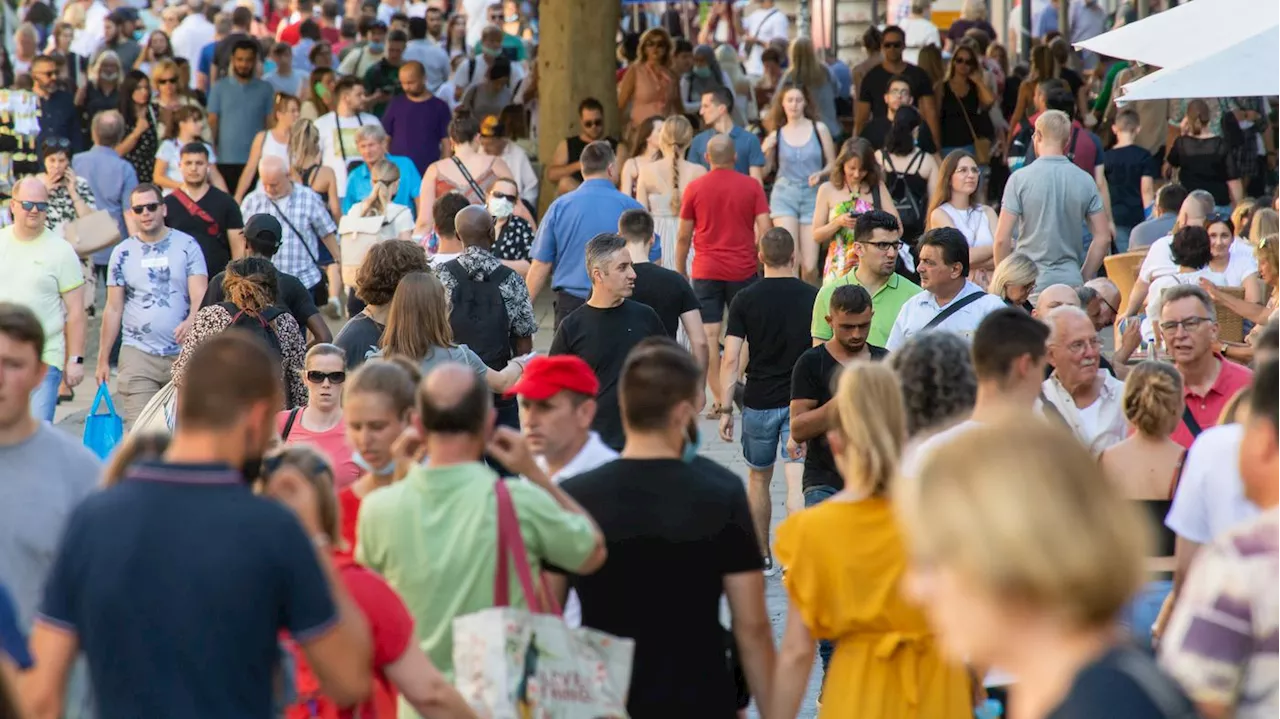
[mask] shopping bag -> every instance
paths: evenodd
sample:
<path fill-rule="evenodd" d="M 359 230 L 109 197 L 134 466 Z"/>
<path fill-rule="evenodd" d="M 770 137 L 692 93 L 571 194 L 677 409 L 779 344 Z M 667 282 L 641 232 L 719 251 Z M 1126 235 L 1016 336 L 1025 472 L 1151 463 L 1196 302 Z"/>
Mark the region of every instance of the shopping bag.
<path fill-rule="evenodd" d="M 174 422 L 176 403 L 176 389 L 171 381 L 159 390 L 147 403 L 131 427 L 131 433 L 170 433 L 174 428 Z"/>
<path fill-rule="evenodd" d="M 515 509 L 503 480 L 495 483 L 498 511 L 498 565 L 496 574 L 494 607 L 453 619 L 455 686 L 476 712 L 498 719 L 597 719 L 603 717 L 625 717 L 635 641 L 584 628 L 570 629 L 560 616 L 553 596 L 535 589 Z M 509 607 L 508 562 L 513 562 L 530 610 Z"/>
<path fill-rule="evenodd" d="M 123 437 L 123 418 L 116 413 L 110 397 L 108 383 L 103 383 L 99 386 L 89 414 L 85 421 L 83 437 L 83 443 L 102 459 L 106 459 Z M 107 414 L 99 414 L 99 408 L 105 401 Z"/>

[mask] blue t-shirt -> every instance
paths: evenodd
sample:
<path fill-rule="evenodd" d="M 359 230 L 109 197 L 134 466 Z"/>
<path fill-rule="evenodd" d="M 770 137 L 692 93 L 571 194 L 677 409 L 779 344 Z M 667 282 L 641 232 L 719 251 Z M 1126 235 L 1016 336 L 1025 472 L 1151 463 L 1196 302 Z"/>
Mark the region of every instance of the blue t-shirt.
<path fill-rule="evenodd" d="M 748 176 L 752 167 L 764 168 L 765 160 L 759 139 L 753 134 L 735 125 L 729 134 L 736 150 L 735 171 Z M 707 147 L 711 139 L 718 133 L 713 129 L 707 129 L 695 136 L 687 153 L 687 160 L 701 165 L 710 169 L 706 156 Z"/>
<path fill-rule="evenodd" d="M 213 42 L 206 45 L 202 48 L 198 59 L 197 70 L 207 76 L 210 74 L 214 58 L 215 50 L 217 43 Z"/>
<path fill-rule="evenodd" d="M 255 78 L 243 83 L 233 75 L 221 78 L 213 86 L 209 95 L 207 111 L 212 115 L 217 115 L 217 135 L 215 142 L 220 161 L 229 164 L 242 164 L 247 162 L 257 133 L 265 129 L 273 107 L 275 89 L 269 82 Z"/>
<path fill-rule="evenodd" d="M 409 157 L 388 154 L 384 157 L 394 164 L 400 172 L 397 191 L 392 201 L 410 208 L 416 218 L 417 199 L 421 183 L 421 176 L 413 162 Z M 348 174 L 346 193 L 341 200 L 341 209 L 344 214 L 359 202 L 367 198 L 373 190 L 368 164 L 362 163 Z"/>
<path fill-rule="evenodd" d="M 1142 177 L 1156 177 L 1157 173 L 1153 156 L 1145 149 L 1134 144 L 1105 151 L 1103 163 L 1108 184 L 1114 222 L 1119 227 L 1127 227 L 1131 228 L 1144 221 L 1144 211 L 1141 187 Z"/>
<path fill-rule="evenodd" d="M 122 321 L 122 343 L 151 355 L 165 357 L 177 355 L 181 348 L 175 338 L 175 330 L 190 314 L 192 299 L 189 295 L 188 280 L 191 276 L 208 275 L 204 257 L 199 245 L 190 235 L 171 229 L 165 238 L 155 243 L 144 243 L 136 237 L 127 238 L 112 250 L 107 273 L 108 287 L 123 287 L 125 295 L 124 311 Z"/>
<path fill-rule="evenodd" d="M 40 621 L 74 633 L 87 659 L 101 719 L 156 717 L 270 719 L 273 715 L 273 678 L 280 657 L 277 636 L 284 629 L 303 645 L 331 629 L 338 616 L 314 548 L 293 513 L 276 502 L 253 494 L 239 472 L 225 465 L 171 465 L 155 463 L 134 465 L 120 484 L 86 498 L 72 514 L 46 586 Z"/>

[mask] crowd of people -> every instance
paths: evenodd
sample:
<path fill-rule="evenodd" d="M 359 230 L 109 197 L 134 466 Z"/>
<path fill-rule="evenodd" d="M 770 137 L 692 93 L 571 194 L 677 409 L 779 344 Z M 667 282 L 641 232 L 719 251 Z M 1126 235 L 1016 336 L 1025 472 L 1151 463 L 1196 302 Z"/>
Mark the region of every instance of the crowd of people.
<path fill-rule="evenodd" d="M 580 99 L 575 127 L 541 163 L 525 149 L 538 130 L 537 3 L 387 0 L 134 6 L 120 0 L 69 0 L 55 16 L 29 8 L 0 76 L 40 98 L 39 171 L 12 184 L 0 245 L 0 716 L 484 716 L 455 669 L 454 620 L 495 606 L 510 573 L 499 559 L 499 496 L 510 498 L 527 553 L 568 624 L 635 640 L 626 710 L 633 716 L 796 716 L 818 659 L 821 716 L 962 718 L 1009 703 L 1013 717 L 1272 716 L 1280 707 L 1277 613 L 1279 255 L 1272 106 L 1266 97 L 1115 104 L 1115 89 L 1150 70 L 1070 48 L 1110 24 L 1094 0 L 1072 0 L 1070 38 L 1038 10 L 1029 64 L 1017 64 L 976 1 L 943 33 L 916 0 L 864 35 L 865 60 L 852 66 L 801 35 L 776 2 L 656 3 L 627 9 L 618 36 L 617 97 Z M 58 405 L 85 388 L 86 368 L 117 399 L 128 434 L 105 464 L 52 422 Z M 786 589 L 785 631 L 776 643 L 764 595 L 771 577 Z M 712 442 L 740 443 L 746 482 L 705 452 Z M 771 499 L 778 464 L 787 490 L 781 511 Z M 86 358 L 90 317 L 100 320 L 96 356 Z"/>

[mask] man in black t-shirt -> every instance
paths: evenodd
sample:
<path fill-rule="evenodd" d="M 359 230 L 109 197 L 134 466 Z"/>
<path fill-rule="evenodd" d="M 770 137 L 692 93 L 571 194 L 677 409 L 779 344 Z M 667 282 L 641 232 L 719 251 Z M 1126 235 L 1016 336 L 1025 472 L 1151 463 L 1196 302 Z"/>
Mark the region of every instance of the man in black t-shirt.
<path fill-rule="evenodd" d="M 861 136 L 862 129 L 874 117 L 887 117 L 886 96 L 891 78 L 900 75 L 907 79 L 918 108 L 928 124 L 935 148 L 940 146 L 941 139 L 932 84 L 927 73 L 917 66 L 903 60 L 903 51 L 905 47 L 905 32 L 898 26 L 888 26 L 882 31 L 883 39 L 881 44 L 882 62 L 869 70 L 861 82 L 855 109 L 855 134 Z"/>
<path fill-rule="evenodd" d="M 600 384 L 597 400 L 598 408 L 592 427 L 610 447 L 621 451 L 625 439 L 619 411 L 618 386 L 624 363 L 632 348 L 649 336 L 666 336 L 666 329 L 655 312 L 647 306 L 628 299 L 633 293 L 636 274 L 624 239 L 617 234 L 601 233 L 587 242 L 585 264 L 593 288 L 588 301 L 566 317 L 557 330 L 549 354 L 572 354 L 584 359 L 596 374 Z"/>
<path fill-rule="evenodd" d="M 690 284 L 676 272 L 654 264 L 648 260 L 655 239 L 653 218 L 646 210 L 634 209 L 623 212 L 619 219 L 618 232 L 626 241 L 636 275 L 636 283 L 631 299 L 649 306 L 658 314 L 671 338 L 678 339 L 679 328 L 683 327 L 688 347 L 699 365 L 705 370 L 708 359 L 708 345 L 703 329 L 699 302 Z"/>
<path fill-rule="evenodd" d="M 748 496 L 767 571 L 773 571 L 769 534 L 772 503 L 770 488 L 776 459 L 783 460 L 788 499 L 799 497 L 801 477 L 801 450 L 790 441 L 789 406 L 792 371 L 800 356 L 811 347 L 809 324 L 818 289 L 795 276 L 795 241 L 787 229 L 773 228 L 761 237 L 759 255 L 764 268 L 764 278 L 739 292 L 730 304 L 720 377 L 725 397 L 732 397 L 739 375 L 739 362 L 744 342 L 750 347 L 743 394 L 742 443 L 744 459 L 749 469 Z M 732 403 L 721 407 L 720 439 L 732 443 L 734 424 Z M 789 504 L 788 510 L 799 510 L 798 502 Z"/>
<path fill-rule="evenodd" d="M 904 106 L 915 106 L 910 80 L 905 75 L 896 75 L 890 78 L 884 95 L 885 111 L 883 115 L 872 114 L 871 119 L 859 130 L 859 136 L 871 143 L 873 147 L 879 149 L 884 147 L 898 109 Z M 927 153 L 936 153 L 937 149 L 934 144 L 931 132 L 925 131 L 917 134 L 916 145 Z"/>
<path fill-rule="evenodd" d="M 278 271 L 277 305 L 287 310 L 297 322 L 300 328 L 305 328 L 310 334 L 311 344 L 332 342 L 332 335 L 306 287 L 295 276 Z M 277 219 L 270 215 L 260 214 L 252 216 L 245 226 L 244 234 L 247 242 L 248 255 L 271 259 L 278 251 L 283 231 Z M 224 301 L 223 280 L 226 272 L 222 271 L 212 278 L 201 305 L 205 307 Z"/>
<path fill-rule="evenodd" d="M 210 277 L 222 273 L 229 262 L 244 255 L 244 237 L 242 216 L 238 205 L 230 195 L 209 183 L 209 158 L 207 146 L 202 142 L 192 142 L 180 148 L 180 169 L 183 179 L 182 184 L 165 198 L 166 224 L 193 237 L 201 248 Z"/>
<path fill-rule="evenodd" d="M 718 618 L 721 594 L 727 596 L 738 653 L 749 685 L 767 686 L 775 652 L 765 604 L 761 557 L 741 479 L 725 468 L 696 454 L 697 440 L 689 438 L 696 425 L 702 391 L 702 373 L 689 354 L 664 337 L 645 341 L 630 354 L 621 375 L 620 390 L 627 443 L 620 459 L 565 480 L 560 486 L 594 518 L 605 538 L 609 560 L 596 574 L 568 577 L 582 602 L 582 625 L 636 641 L 627 710 L 631 716 L 735 719 L 738 711 L 737 686 L 726 655 L 726 636 Z M 565 570 L 552 568 L 552 584 L 563 598 Z M 591 308 L 588 304 L 567 318 L 560 331 L 578 314 Z"/>

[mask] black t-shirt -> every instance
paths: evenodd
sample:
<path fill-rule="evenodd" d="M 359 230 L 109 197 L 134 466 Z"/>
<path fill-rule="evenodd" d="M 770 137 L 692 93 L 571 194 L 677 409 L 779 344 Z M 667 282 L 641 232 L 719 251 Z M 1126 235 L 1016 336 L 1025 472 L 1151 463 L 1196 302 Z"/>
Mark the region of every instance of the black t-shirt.
<path fill-rule="evenodd" d="M 1105 151 L 1103 163 L 1108 184 L 1114 221 L 1117 226 L 1131 228 L 1144 221 L 1144 210 L 1141 192 L 1141 182 L 1143 177 L 1156 177 L 1158 173 L 1153 157 L 1146 149 L 1136 145 L 1130 145 Z"/>
<path fill-rule="evenodd" d="M 664 325 L 669 336 L 675 339 L 680 325 L 680 316 L 686 312 L 699 309 L 700 305 L 689 283 L 674 271 L 646 262 L 634 265 L 636 280 L 632 300 L 648 306 L 656 312 Z"/>
<path fill-rule="evenodd" d="M 362 312 L 346 322 L 334 339 L 334 344 L 344 350 L 346 358 L 346 366 L 349 371 L 357 368 L 378 351 L 385 326 L 376 322 L 366 314 Z"/>
<path fill-rule="evenodd" d="M 1063 67 L 1059 69 L 1059 78 L 1067 83 L 1070 92 L 1073 98 L 1078 97 L 1079 92 L 1083 84 L 1083 78 L 1076 72 L 1068 68 Z"/>
<path fill-rule="evenodd" d="M 276 306 L 291 314 L 301 330 L 305 333 L 308 320 L 319 312 L 310 293 L 295 276 L 278 272 Z M 211 279 L 201 304 L 202 308 L 225 301 L 226 297 L 223 288 L 224 272 L 220 272 Z"/>
<path fill-rule="evenodd" d="M 625 299 L 620 305 L 608 308 L 598 308 L 584 304 L 565 318 L 556 332 L 550 350 L 550 355 L 573 354 L 584 360 L 595 372 L 600 386 L 597 398 L 597 410 L 592 427 L 609 446 L 620 451 L 625 441 L 618 401 L 618 384 L 625 359 L 635 345 L 650 336 L 666 336 L 666 328 L 656 313 L 646 305 Z"/>
<path fill-rule="evenodd" d="M 232 258 L 228 237 L 228 230 L 241 230 L 244 225 L 240 208 L 231 196 L 215 187 L 210 186 L 196 204 L 213 222 L 198 217 L 189 212 L 174 192 L 165 198 L 166 223 L 169 227 L 190 234 L 199 245 L 204 256 L 210 277 L 223 272 Z"/>
<path fill-rule="evenodd" d="M 738 292 L 729 309 L 726 334 L 746 340 L 749 349 L 743 403 L 747 408 L 764 410 L 787 407 L 791 396 L 792 372 L 799 357 L 812 347 L 810 323 L 818 289 L 797 278 L 765 278 Z"/>
<path fill-rule="evenodd" d="M 883 149 L 892 123 L 886 115 L 873 116 L 863 127 L 859 136 L 868 141 L 875 149 Z M 919 149 L 931 154 L 938 151 L 932 135 L 927 126 L 923 126 L 917 135 L 916 144 Z"/>
<path fill-rule="evenodd" d="M 820 408 L 834 397 L 836 379 L 843 367 L 828 351 L 824 343 L 806 350 L 796 362 L 792 377 L 791 400 L 814 400 Z M 803 489 L 824 485 L 843 490 L 843 479 L 838 473 L 830 447 L 824 434 L 808 441 L 802 482 Z M 880 361 L 888 356 L 887 350 L 867 344 L 871 360 Z"/>
<path fill-rule="evenodd" d="M 887 108 L 884 97 L 887 91 L 889 83 L 895 74 L 885 69 L 883 65 L 879 64 L 870 69 L 864 77 L 859 89 L 858 101 L 870 103 L 872 117 L 887 117 Z M 932 83 L 927 73 L 916 65 L 907 63 L 901 73 L 909 82 L 914 102 L 918 105 L 921 99 L 933 95 Z"/>
<path fill-rule="evenodd" d="M 1193 706 L 1175 682 L 1160 671 L 1151 658 L 1131 649 L 1115 648 L 1081 669 L 1075 677 L 1068 694 L 1045 719 L 1192 719 L 1198 715 Z"/>
<path fill-rule="evenodd" d="M 666 716 L 733 719 L 738 711 L 735 684 L 726 659 L 725 635 L 718 616 L 724 576 L 762 570 L 763 564 L 741 478 L 713 461 L 700 457 L 687 464 L 677 459 L 618 460 L 565 480 L 561 486 L 596 520 L 606 538 L 609 562 L 593 575 L 571 578 L 581 600 L 583 626 L 636 640 L 627 713 L 636 717 Z"/>

